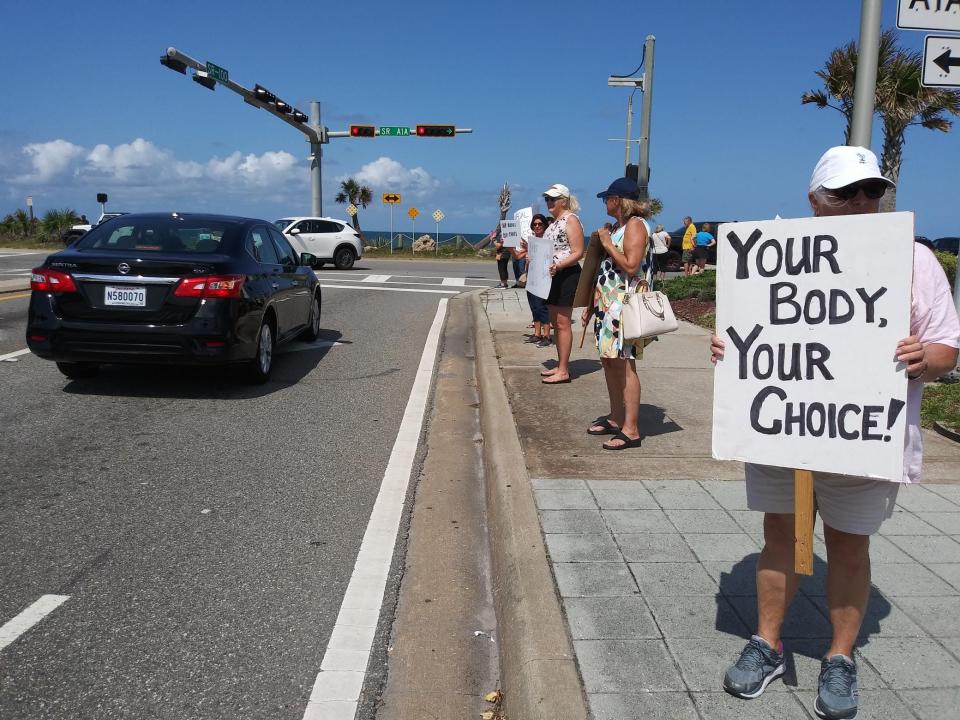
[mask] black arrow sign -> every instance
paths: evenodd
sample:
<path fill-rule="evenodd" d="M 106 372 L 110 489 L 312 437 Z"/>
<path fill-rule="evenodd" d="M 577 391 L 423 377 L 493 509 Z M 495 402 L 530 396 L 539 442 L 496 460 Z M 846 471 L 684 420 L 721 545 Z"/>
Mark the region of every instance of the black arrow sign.
<path fill-rule="evenodd" d="M 400 196 L 393 194 L 389 194 L 384 196 L 384 200 L 388 202 L 398 203 L 400 200 Z"/>
<path fill-rule="evenodd" d="M 951 58 L 951 49 L 948 48 L 939 56 L 932 61 L 945 73 L 950 73 L 950 67 L 960 67 L 960 57 Z"/>

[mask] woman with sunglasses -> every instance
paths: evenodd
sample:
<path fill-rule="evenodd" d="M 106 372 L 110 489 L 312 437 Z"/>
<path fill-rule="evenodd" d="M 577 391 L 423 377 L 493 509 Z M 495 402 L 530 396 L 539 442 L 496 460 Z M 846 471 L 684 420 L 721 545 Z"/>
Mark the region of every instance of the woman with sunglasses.
<path fill-rule="evenodd" d="M 610 404 L 610 414 L 597 418 L 586 432 L 592 435 L 614 435 L 602 445 L 603 449 L 617 451 L 641 446 L 641 437 L 638 426 L 641 387 L 636 368 L 636 359 L 642 356 L 643 341 L 625 341 L 621 334 L 621 315 L 626 294 L 637 289 L 650 265 L 649 254 L 649 227 L 645 219 L 651 209 L 649 203 L 637 200 L 638 187 L 635 181 L 625 177 L 612 181 L 607 190 L 596 195 L 604 202 L 606 213 L 617 220 L 617 228 L 612 234 L 606 225 L 597 231 L 605 253 L 598 272 L 594 294 L 594 303 L 596 343 L 604 372 Z M 585 326 L 591 312 L 590 308 L 584 310 L 581 320 Z"/>
<path fill-rule="evenodd" d="M 552 344 L 549 312 L 546 300 L 527 291 L 527 296 L 532 315 L 532 321 L 533 333 L 527 342 L 536 343 L 540 347 L 548 347 Z M 545 216 L 539 213 L 534 215 L 531 220 L 531 230 L 538 239 L 544 237 L 547 224 L 547 220 Z"/>
<path fill-rule="evenodd" d="M 822 661 L 814 710 L 821 719 L 853 718 L 858 711 L 857 670 L 852 654 L 871 593 L 869 539 L 892 514 L 901 483 L 826 473 L 814 472 L 814 491 L 823 523 L 827 558 L 826 596 L 833 637 Z M 739 698 L 757 698 L 771 680 L 784 673 L 784 655 L 780 637 L 781 626 L 799 584 L 794 569 L 794 481 L 791 469 L 749 463 L 745 466 L 747 503 L 750 509 L 764 513 L 764 546 L 757 564 L 758 622 L 755 633 L 724 677 L 723 689 Z M 913 276 L 909 335 L 891 349 L 890 360 L 904 363 L 909 381 L 906 407 L 907 425 L 902 482 L 919 482 L 922 456 L 922 438 L 919 425 L 923 385 L 956 367 L 960 339 L 960 327 L 947 278 L 932 252 L 918 243 L 913 243 Z M 878 213 L 881 196 L 894 184 L 881 175 L 875 154 L 863 147 L 842 146 L 829 149 L 820 159 L 810 181 L 808 197 L 815 217 Z M 711 339 L 712 362 L 724 361 L 724 341 L 715 335 Z M 904 657 L 904 662 L 921 662 L 920 656 Z"/>
<path fill-rule="evenodd" d="M 582 226 L 576 213 L 579 209 L 579 204 L 566 185 L 554 184 L 542 194 L 548 210 L 555 220 L 546 230 L 544 236 L 553 242 L 553 257 L 549 269 L 552 280 L 547 302 L 551 322 L 553 326 L 558 357 L 558 366 L 542 372 L 542 383 L 551 385 L 570 382 L 569 360 L 572 349 L 572 337 L 571 316 L 581 269 L 579 263 L 584 253 L 584 239 Z"/>

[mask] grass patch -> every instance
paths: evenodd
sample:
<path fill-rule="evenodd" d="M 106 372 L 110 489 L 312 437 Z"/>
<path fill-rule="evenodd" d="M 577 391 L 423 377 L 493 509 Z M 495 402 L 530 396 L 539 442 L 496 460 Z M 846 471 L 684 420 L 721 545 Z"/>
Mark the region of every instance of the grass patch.
<path fill-rule="evenodd" d="M 927 385 L 924 390 L 924 394 L 921 409 L 921 424 L 925 427 L 932 427 L 933 423 L 937 421 L 953 430 L 960 431 L 960 383 L 946 384 L 939 383 Z"/>
<path fill-rule="evenodd" d="M 689 298 L 697 298 L 703 300 L 714 300 L 716 289 L 716 273 L 711 269 L 699 274 L 686 276 L 682 275 L 678 277 L 668 279 L 659 285 L 659 289 L 666 294 L 670 300 L 679 300 Z"/>
<path fill-rule="evenodd" d="M 0 248 L 11 249 L 20 249 L 45 250 L 52 253 L 64 249 L 64 243 L 55 241 L 51 242 L 38 238 L 26 238 L 17 236 L 0 234 Z"/>

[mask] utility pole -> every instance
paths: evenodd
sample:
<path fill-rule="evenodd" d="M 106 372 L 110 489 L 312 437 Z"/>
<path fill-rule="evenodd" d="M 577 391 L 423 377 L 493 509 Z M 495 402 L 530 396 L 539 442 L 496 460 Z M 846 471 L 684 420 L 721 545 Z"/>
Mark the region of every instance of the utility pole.
<path fill-rule="evenodd" d="M 639 142 L 638 177 L 638 183 L 641 199 L 649 199 L 649 187 L 650 169 L 649 164 L 651 119 L 653 87 L 654 55 L 655 36 L 649 35 L 645 38 L 644 59 L 643 86 L 643 96 L 641 114 L 641 126 Z"/>
<path fill-rule="evenodd" d="M 849 145 L 870 148 L 872 136 L 872 124 L 874 112 L 880 36 L 882 0 L 862 0 L 860 34 L 855 80 L 854 105 Z"/>
<path fill-rule="evenodd" d="M 324 129 L 321 124 L 320 105 L 319 101 L 310 101 L 311 108 L 312 126 L 319 137 L 316 141 L 308 137 L 311 150 L 311 212 L 314 216 L 323 217 L 322 202 L 322 143 L 319 138 L 322 138 Z"/>

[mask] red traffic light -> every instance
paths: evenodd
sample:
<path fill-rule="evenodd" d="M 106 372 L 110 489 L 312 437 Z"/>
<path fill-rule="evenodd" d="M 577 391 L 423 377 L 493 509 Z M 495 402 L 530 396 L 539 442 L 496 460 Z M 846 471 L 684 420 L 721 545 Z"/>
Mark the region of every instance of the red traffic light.
<path fill-rule="evenodd" d="M 352 137 L 375 137 L 376 134 L 374 125 L 350 125 L 350 133 Z"/>
<path fill-rule="evenodd" d="M 456 133 L 456 129 L 454 125 L 416 125 L 416 132 L 419 137 L 454 137 Z"/>

